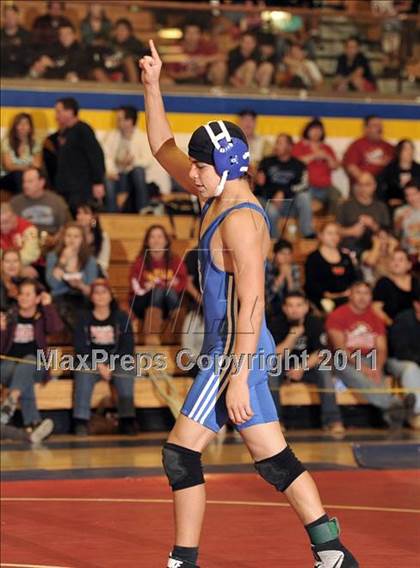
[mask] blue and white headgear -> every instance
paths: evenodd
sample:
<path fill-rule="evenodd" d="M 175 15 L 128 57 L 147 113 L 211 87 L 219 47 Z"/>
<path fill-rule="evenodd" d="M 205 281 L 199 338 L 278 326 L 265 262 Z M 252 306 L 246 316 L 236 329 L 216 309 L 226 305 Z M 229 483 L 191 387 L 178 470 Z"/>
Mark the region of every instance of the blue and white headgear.
<path fill-rule="evenodd" d="M 221 194 L 227 180 L 232 180 L 240 178 L 247 172 L 249 164 L 249 149 L 246 137 L 240 127 L 231 122 L 219 120 L 210 122 L 207 124 L 199 127 L 193 134 L 189 143 L 188 152 L 190 156 L 199 162 L 203 162 L 214 166 L 217 173 L 221 178 L 216 190 L 216 196 Z"/>

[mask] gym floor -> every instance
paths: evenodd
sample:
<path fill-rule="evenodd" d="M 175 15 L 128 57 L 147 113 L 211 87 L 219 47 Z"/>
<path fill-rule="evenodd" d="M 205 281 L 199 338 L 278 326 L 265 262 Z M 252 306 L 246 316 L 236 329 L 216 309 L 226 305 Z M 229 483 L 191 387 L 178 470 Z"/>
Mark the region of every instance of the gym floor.
<path fill-rule="evenodd" d="M 135 437 L 105 436 L 78 438 L 71 436 L 53 436 L 40 448 L 31 448 L 22 444 L 5 442 L 2 446 L 2 545 L 1 566 L 59 568 L 163 568 L 173 537 L 171 494 L 160 464 L 161 445 L 165 439 L 166 433 L 143 433 Z M 363 568 L 390 567 L 398 564 L 402 568 L 418 568 L 420 555 L 420 478 L 418 469 L 401 469 L 401 462 L 381 470 L 359 468 L 354 457 L 352 444 L 365 443 L 411 445 L 419 443 L 420 434 L 407 430 L 391 435 L 385 430 L 349 429 L 345 440 L 333 440 L 318 430 L 288 431 L 287 438 L 297 455 L 312 472 L 317 482 L 328 512 L 340 520 L 344 542 L 356 552 Z M 286 568 L 308 568 L 313 566 L 306 535 L 285 499 L 255 475 L 250 458 L 241 441 L 231 433 L 211 444 L 204 455 L 209 500 L 200 557 L 201 568 L 261 568 L 268 565 Z"/>

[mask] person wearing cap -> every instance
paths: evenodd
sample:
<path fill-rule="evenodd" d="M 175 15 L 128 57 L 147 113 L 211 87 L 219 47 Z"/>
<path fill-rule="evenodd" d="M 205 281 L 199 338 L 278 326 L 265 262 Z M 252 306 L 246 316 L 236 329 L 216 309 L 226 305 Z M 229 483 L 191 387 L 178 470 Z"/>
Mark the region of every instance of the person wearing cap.
<path fill-rule="evenodd" d="M 308 532 L 317 568 L 356 568 L 360 566 L 351 553 L 340 543 L 338 522 L 327 516 L 312 478 L 287 444 L 282 433 L 268 381 L 267 357 L 275 353 L 274 342 L 265 322 L 264 287 L 264 266 L 271 245 L 267 217 L 252 192 L 247 177 L 249 150 L 245 135 L 237 125 L 223 120 L 211 122 L 196 129 L 190 138 L 187 157 L 176 145 L 166 116 L 159 84 L 162 63 L 153 42 L 150 41 L 151 56 L 145 56 L 140 61 L 144 91 L 148 139 L 153 154 L 170 175 L 186 190 L 197 196 L 202 207 L 199 249 L 199 262 L 205 329 L 202 353 L 208 355 L 211 364 L 200 369 L 188 393 L 180 414 L 163 448 L 163 466 L 174 494 L 176 541 L 168 560 L 167 568 L 197 568 L 199 541 L 206 501 L 201 454 L 229 419 L 240 433 L 255 463 L 255 468 L 263 479 L 285 494 Z M 263 356 L 253 359 L 257 353 Z"/>
<path fill-rule="evenodd" d="M 74 347 L 76 356 L 89 356 L 89 361 L 92 369 L 88 371 L 78 371 L 74 372 L 75 392 L 73 414 L 75 425 L 75 434 L 79 436 L 87 435 L 93 389 L 96 383 L 101 380 L 108 382 L 114 387 L 117 393 L 118 401 L 119 431 L 123 434 L 134 435 L 137 431 L 135 418 L 134 395 L 134 384 L 135 370 L 126 368 L 122 358 L 125 356 L 134 357 L 134 339 L 132 327 L 127 313 L 119 309 L 118 305 L 113 296 L 109 282 L 105 279 L 99 277 L 91 285 L 90 298 L 90 306 L 80 314 L 74 334 Z M 107 361 L 98 363 L 93 369 L 93 359 L 94 351 L 103 353 Z M 114 356 L 115 364 L 111 361 Z"/>

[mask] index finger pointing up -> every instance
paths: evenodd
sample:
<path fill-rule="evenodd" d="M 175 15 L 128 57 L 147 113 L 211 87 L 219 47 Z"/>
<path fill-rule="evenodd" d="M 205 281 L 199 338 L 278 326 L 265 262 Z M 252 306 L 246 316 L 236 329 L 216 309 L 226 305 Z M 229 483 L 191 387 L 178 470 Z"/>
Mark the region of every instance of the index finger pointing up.
<path fill-rule="evenodd" d="M 152 56 L 153 60 L 158 61 L 160 60 L 160 58 L 157 50 L 152 39 L 150 39 L 149 42 L 150 51 Z"/>

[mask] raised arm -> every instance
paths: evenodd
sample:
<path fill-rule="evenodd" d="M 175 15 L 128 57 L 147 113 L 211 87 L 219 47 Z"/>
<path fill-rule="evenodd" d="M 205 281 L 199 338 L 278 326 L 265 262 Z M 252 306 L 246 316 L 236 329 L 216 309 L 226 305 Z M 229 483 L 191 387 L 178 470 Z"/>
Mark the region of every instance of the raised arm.
<path fill-rule="evenodd" d="M 166 116 L 164 105 L 159 83 L 162 62 L 152 40 L 149 41 L 151 56 L 147 55 L 140 59 L 139 63 L 144 89 L 146 124 L 149 143 L 152 153 L 165 170 L 187 191 L 197 195 L 197 191 L 192 181 L 189 177 L 190 163 L 188 156 L 177 147 L 174 140 L 174 136 Z"/>

